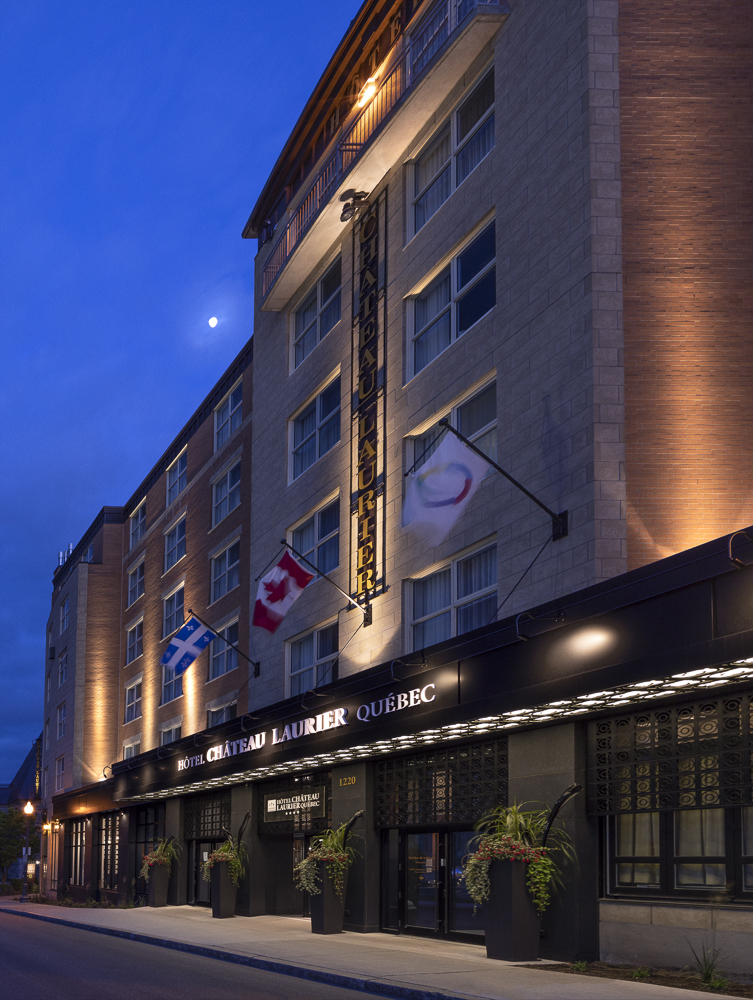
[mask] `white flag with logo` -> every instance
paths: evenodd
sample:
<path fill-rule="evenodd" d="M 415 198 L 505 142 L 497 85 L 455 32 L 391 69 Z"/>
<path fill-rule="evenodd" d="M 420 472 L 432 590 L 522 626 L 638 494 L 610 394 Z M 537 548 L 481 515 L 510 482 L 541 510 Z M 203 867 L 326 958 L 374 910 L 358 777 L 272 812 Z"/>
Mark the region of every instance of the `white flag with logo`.
<path fill-rule="evenodd" d="M 489 468 L 489 463 L 470 449 L 453 434 L 448 431 L 437 449 L 421 467 L 410 475 L 403 511 L 403 527 L 421 535 L 430 545 L 437 545 L 446 538 L 470 501 Z"/>

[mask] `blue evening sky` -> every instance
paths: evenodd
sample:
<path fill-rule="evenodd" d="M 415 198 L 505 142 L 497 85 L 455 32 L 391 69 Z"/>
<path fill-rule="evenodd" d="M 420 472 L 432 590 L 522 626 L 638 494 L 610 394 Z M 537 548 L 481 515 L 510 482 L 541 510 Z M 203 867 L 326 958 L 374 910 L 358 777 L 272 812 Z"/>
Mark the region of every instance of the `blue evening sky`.
<path fill-rule="evenodd" d="M 102 506 L 124 503 L 252 332 L 254 242 L 239 236 L 259 192 L 303 106 L 360 4 L 357 0 L 288 0 L 284 5 L 251 0 L 2 0 L 0 7 L 0 319 L 3 371 L 0 393 L 0 595 L 2 710 L 0 717 L 0 782 L 9 782 L 42 728 L 45 629 L 58 550 L 78 541 Z M 220 321 L 213 331 L 206 321 L 213 315 Z"/>

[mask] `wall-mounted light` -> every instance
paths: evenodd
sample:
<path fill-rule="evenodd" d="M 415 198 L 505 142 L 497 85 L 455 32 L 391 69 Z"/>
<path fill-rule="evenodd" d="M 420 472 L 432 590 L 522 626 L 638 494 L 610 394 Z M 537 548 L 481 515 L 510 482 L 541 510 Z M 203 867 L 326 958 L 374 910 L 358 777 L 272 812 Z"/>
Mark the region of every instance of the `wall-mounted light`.
<path fill-rule="evenodd" d="M 355 215 L 360 208 L 368 204 L 368 196 L 367 192 L 349 189 L 341 194 L 340 201 L 345 203 L 341 213 L 340 221 L 344 223 L 350 221 Z"/>
<path fill-rule="evenodd" d="M 370 102 L 376 93 L 377 89 L 377 78 L 372 76 L 367 79 L 359 93 L 357 101 L 357 106 L 362 109 L 366 104 Z"/>

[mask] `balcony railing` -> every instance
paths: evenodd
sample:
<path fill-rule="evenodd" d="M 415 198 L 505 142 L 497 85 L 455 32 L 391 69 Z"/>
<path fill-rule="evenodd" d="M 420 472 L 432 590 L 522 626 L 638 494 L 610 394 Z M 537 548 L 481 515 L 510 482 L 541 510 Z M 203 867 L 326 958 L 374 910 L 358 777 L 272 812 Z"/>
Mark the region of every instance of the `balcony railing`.
<path fill-rule="evenodd" d="M 319 171 L 292 215 L 264 267 L 262 279 L 262 297 L 266 296 L 311 224 L 398 103 L 468 18 L 478 7 L 499 9 L 504 4 L 500 0 L 442 0 L 411 34 L 397 44 L 401 47 L 392 53 L 390 60 L 393 64 L 369 103 L 344 122 L 336 148 Z"/>

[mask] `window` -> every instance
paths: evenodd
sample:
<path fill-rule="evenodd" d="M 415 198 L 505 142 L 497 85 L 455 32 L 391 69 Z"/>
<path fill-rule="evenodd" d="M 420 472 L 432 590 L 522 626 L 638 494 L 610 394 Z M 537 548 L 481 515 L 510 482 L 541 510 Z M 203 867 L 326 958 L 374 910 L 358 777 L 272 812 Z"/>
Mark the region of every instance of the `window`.
<path fill-rule="evenodd" d="M 293 480 L 298 477 L 340 441 L 340 379 L 338 375 L 293 421 Z"/>
<path fill-rule="evenodd" d="M 220 723 L 230 721 L 237 717 L 237 702 L 234 701 L 226 706 L 212 710 L 207 710 L 207 728 Z"/>
<path fill-rule="evenodd" d="M 49 749 L 50 741 L 50 724 L 48 719 L 45 723 L 45 739 L 44 743 L 45 747 L 45 750 Z"/>
<path fill-rule="evenodd" d="M 240 426 L 242 421 L 242 383 L 234 388 L 215 411 L 215 450 L 219 449 Z"/>
<path fill-rule="evenodd" d="M 145 533 L 145 503 L 142 503 L 134 513 L 130 517 L 130 548 L 133 548 L 141 539 Z"/>
<path fill-rule="evenodd" d="M 162 746 L 167 745 L 180 739 L 181 737 L 181 725 L 179 724 L 160 731 L 160 743 Z"/>
<path fill-rule="evenodd" d="M 90 563 L 94 563 L 93 554 L 94 556 L 93 549 L 93 544 L 88 547 L 85 554 L 82 559 L 83 562 Z"/>
<path fill-rule="evenodd" d="M 493 382 L 457 406 L 446 416 L 451 424 L 493 460 L 497 460 L 496 395 L 496 382 Z M 436 450 L 442 438 L 443 430 L 437 423 L 426 432 L 413 438 L 412 461 L 417 467 L 423 464 Z M 411 457 L 410 448 L 407 455 Z"/>
<path fill-rule="evenodd" d="M 67 596 L 63 601 L 60 607 L 60 630 L 61 634 L 68 626 L 69 622 L 69 599 Z"/>
<path fill-rule="evenodd" d="M 141 679 L 126 687 L 125 698 L 125 723 L 131 722 L 142 715 L 141 705 L 142 687 Z"/>
<path fill-rule="evenodd" d="M 413 649 L 421 649 L 488 624 L 496 618 L 497 594 L 497 557 L 496 544 L 455 560 L 448 566 L 426 577 L 413 582 Z"/>
<path fill-rule="evenodd" d="M 163 601 L 163 638 L 169 636 L 183 624 L 184 588 L 180 588 Z"/>
<path fill-rule="evenodd" d="M 341 284 L 341 260 L 339 259 L 330 267 L 303 304 L 295 313 L 294 346 L 294 366 L 297 367 L 314 348 L 338 322 L 341 316 L 340 290 Z"/>
<path fill-rule="evenodd" d="M 130 743 L 124 745 L 123 759 L 127 760 L 137 756 L 140 754 L 140 739 L 138 742 Z"/>
<path fill-rule="evenodd" d="M 212 560 L 212 602 L 217 600 L 239 585 L 239 562 L 240 542 L 237 541 Z"/>
<path fill-rule="evenodd" d="M 184 517 L 172 530 L 167 533 L 165 540 L 165 572 L 186 555 L 186 521 Z"/>
<path fill-rule="evenodd" d="M 102 889 L 117 890 L 119 829 L 118 814 L 116 812 L 102 814 L 95 819 L 96 841 L 96 853 L 98 864 L 98 887 Z"/>
<path fill-rule="evenodd" d="M 217 481 L 214 485 L 213 526 L 221 521 L 240 504 L 240 489 L 241 465 L 238 461 L 232 468 Z"/>
<path fill-rule="evenodd" d="M 67 679 L 67 651 L 63 651 L 58 662 L 58 686 L 60 687 Z"/>
<path fill-rule="evenodd" d="M 339 498 L 324 507 L 291 532 L 291 544 L 296 549 L 324 574 L 328 574 L 339 565 Z"/>
<path fill-rule="evenodd" d="M 182 696 L 183 692 L 182 683 L 183 678 L 182 674 L 176 677 L 174 667 L 163 664 L 162 699 L 160 704 L 165 704 Z"/>
<path fill-rule="evenodd" d="M 46 692 L 47 700 L 49 701 L 51 694 L 51 677 L 52 675 L 50 670 L 47 674 L 46 688 Z"/>
<path fill-rule="evenodd" d="M 85 836 L 86 820 L 69 820 L 70 825 L 68 846 L 70 882 L 72 885 L 83 886 L 84 882 Z"/>
<path fill-rule="evenodd" d="M 43 797 L 46 801 L 48 794 L 49 790 L 48 781 L 48 772 L 49 770 L 47 766 L 45 766 L 43 774 Z"/>
<path fill-rule="evenodd" d="M 143 620 L 135 624 L 127 633 L 127 653 L 126 664 L 130 663 L 142 655 L 143 651 Z"/>
<path fill-rule="evenodd" d="M 620 813 L 609 820 L 610 862 L 610 890 L 612 894 L 678 896 L 697 899 L 725 893 L 729 899 L 753 892 L 753 806 L 689 809 L 672 812 Z"/>
<path fill-rule="evenodd" d="M 410 352 L 412 375 L 416 375 L 496 305 L 495 223 L 492 222 L 470 241 L 444 270 L 421 292 L 413 300 L 412 344 Z"/>
<path fill-rule="evenodd" d="M 333 675 L 339 647 L 339 637 L 338 622 L 333 623 L 315 630 L 300 638 L 290 642 L 290 697 L 295 696 L 336 679 Z"/>
<path fill-rule="evenodd" d="M 482 80 L 421 154 L 413 165 L 413 225 L 416 234 L 449 197 L 453 190 L 461 184 L 494 147 L 494 73 L 492 69 Z"/>
<path fill-rule="evenodd" d="M 209 674 L 210 681 L 236 668 L 238 664 L 238 657 L 237 650 L 233 648 L 228 643 L 238 644 L 238 623 L 237 621 L 220 630 L 219 637 L 212 640 Z"/>
<path fill-rule="evenodd" d="M 187 453 L 185 450 L 167 470 L 167 505 L 171 504 L 185 489 L 187 484 Z"/>
<path fill-rule="evenodd" d="M 145 584 L 144 585 L 145 571 L 145 564 L 142 562 L 139 566 L 128 574 L 128 606 L 132 605 L 136 600 L 144 594 Z"/>
<path fill-rule="evenodd" d="M 57 739 L 59 739 L 65 735 L 66 707 L 66 703 L 64 702 L 57 708 Z"/>
<path fill-rule="evenodd" d="M 55 762 L 55 791 L 62 791 L 64 788 L 64 756 L 58 757 Z"/>

